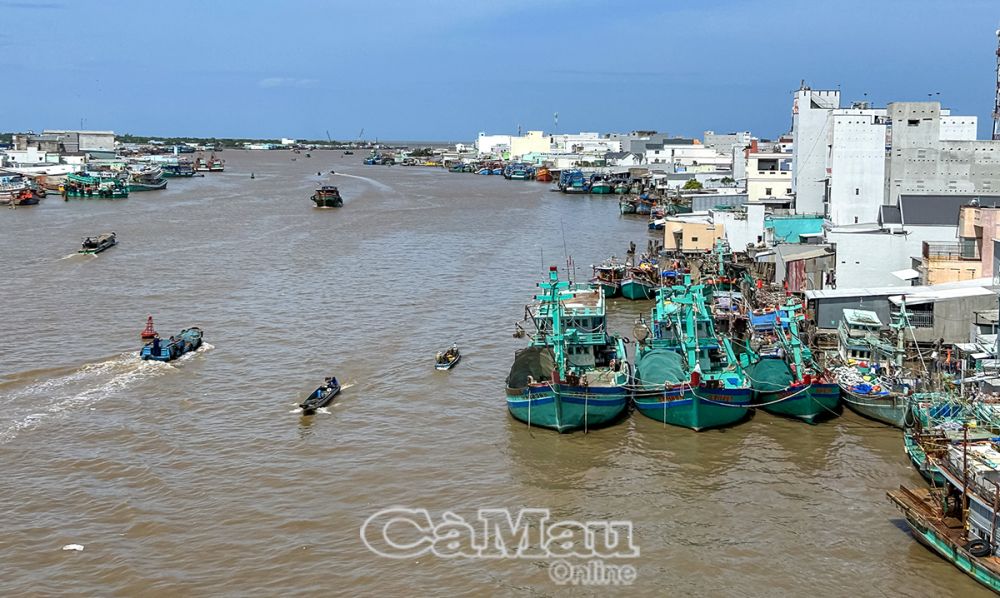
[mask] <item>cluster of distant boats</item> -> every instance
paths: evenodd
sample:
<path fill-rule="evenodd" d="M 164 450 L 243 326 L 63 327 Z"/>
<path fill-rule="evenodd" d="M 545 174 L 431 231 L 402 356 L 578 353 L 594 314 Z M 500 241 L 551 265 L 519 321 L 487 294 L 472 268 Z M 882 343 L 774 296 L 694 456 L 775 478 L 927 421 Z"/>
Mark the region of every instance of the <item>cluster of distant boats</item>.
<path fill-rule="evenodd" d="M 56 191 L 65 199 L 126 199 L 130 193 L 166 189 L 168 178 L 190 178 L 206 172 L 222 172 L 225 168 L 224 161 L 213 154 L 209 157 L 199 156 L 192 162 L 175 157 L 155 156 L 110 160 L 92 160 L 83 168 L 71 165 L 57 165 L 41 167 L 10 168 L 0 173 L 0 203 L 16 206 L 37 204 L 39 199 L 46 197 L 48 191 Z"/>

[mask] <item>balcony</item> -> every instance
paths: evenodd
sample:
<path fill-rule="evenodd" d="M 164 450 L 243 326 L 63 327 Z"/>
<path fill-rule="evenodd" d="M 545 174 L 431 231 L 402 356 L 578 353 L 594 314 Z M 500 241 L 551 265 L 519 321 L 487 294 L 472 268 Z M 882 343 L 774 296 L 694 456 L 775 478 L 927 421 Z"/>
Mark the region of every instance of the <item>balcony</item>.
<path fill-rule="evenodd" d="M 966 260 L 977 261 L 981 259 L 978 246 L 974 239 L 970 239 L 971 242 L 954 243 L 940 242 L 922 242 L 922 255 L 925 259 L 958 261 Z"/>

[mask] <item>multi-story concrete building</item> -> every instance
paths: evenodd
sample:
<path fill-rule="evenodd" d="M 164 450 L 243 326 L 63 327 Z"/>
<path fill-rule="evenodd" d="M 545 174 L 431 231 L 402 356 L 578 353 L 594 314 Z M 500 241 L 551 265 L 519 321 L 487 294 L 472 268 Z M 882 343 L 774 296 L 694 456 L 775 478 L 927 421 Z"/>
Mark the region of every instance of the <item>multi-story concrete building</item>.
<path fill-rule="evenodd" d="M 885 161 L 887 126 L 884 110 L 865 108 L 833 109 L 828 118 L 828 146 L 823 148 L 826 155 L 825 193 L 823 214 L 835 225 L 876 222 L 879 214 L 885 177 Z"/>
<path fill-rule="evenodd" d="M 952 116 L 936 102 L 895 102 L 888 105 L 888 116 L 892 123 L 891 138 L 891 150 L 888 157 L 884 196 L 885 203 L 894 204 L 902 194 L 971 194 L 1000 192 L 1000 142 L 990 140 L 976 141 L 977 118 L 973 116 Z"/>
<path fill-rule="evenodd" d="M 753 137 L 749 131 L 734 132 L 723 134 L 718 134 L 713 131 L 709 130 L 704 132 L 703 137 L 703 145 L 714 149 L 719 153 L 725 155 L 731 155 L 734 149 L 744 149 L 749 145 Z"/>
<path fill-rule="evenodd" d="M 777 152 L 774 147 L 768 148 L 761 148 L 755 139 L 745 151 L 743 158 L 745 165 L 746 189 L 749 203 L 758 203 L 764 200 L 768 200 L 772 203 L 780 203 L 789 204 L 792 200 L 792 154 Z"/>
<path fill-rule="evenodd" d="M 512 135 L 488 135 L 484 132 L 480 132 L 475 143 L 476 149 L 479 155 L 500 155 L 510 151 Z"/>
<path fill-rule="evenodd" d="M 540 131 L 528 131 L 524 136 L 514 136 L 510 138 L 510 154 L 512 158 L 519 159 L 532 153 L 543 154 L 549 152 L 552 144 L 550 137 L 545 135 L 544 132 Z"/>
<path fill-rule="evenodd" d="M 803 214 L 825 214 L 824 202 L 826 190 L 826 162 L 827 148 L 826 144 L 829 132 L 831 111 L 840 107 L 840 90 L 814 90 L 803 85 L 795 94 L 793 101 L 793 157 L 792 190 L 794 195 L 796 212 Z"/>

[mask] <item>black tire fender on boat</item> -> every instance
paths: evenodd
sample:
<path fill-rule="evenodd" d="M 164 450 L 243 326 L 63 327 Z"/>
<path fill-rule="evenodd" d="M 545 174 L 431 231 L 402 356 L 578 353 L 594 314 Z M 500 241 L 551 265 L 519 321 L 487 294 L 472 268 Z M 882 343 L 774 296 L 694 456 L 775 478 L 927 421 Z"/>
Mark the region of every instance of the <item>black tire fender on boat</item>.
<path fill-rule="evenodd" d="M 967 543 L 964 547 L 971 555 L 978 558 L 982 558 L 991 555 L 992 549 L 989 543 L 981 539 L 977 539 Z"/>
<path fill-rule="evenodd" d="M 621 340 L 622 340 L 624 344 L 629 344 L 631 343 L 631 339 L 628 337 L 622 337 Z"/>

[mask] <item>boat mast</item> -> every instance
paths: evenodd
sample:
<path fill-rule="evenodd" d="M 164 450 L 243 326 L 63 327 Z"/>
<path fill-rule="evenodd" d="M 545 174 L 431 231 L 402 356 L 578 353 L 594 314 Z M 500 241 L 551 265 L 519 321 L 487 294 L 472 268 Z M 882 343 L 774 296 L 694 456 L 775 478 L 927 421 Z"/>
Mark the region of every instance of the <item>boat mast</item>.
<path fill-rule="evenodd" d="M 905 353 L 904 334 L 906 329 L 910 327 L 906 310 L 905 299 L 905 295 L 902 295 L 900 305 L 900 312 L 897 321 L 891 325 L 896 331 L 896 349 L 893 362 L 897 368 L 901 368 L 903 364 L 903 356 Z"/>
<path fill-rule="evenodd" d="M 569 281 L 559 281 L 557 266 L 550 266 L 549 281 L 538 283 L 538 287 L 546 293 L 535 296 L 543 305 L 548 304 L 552 323 L 552 330 L 549 336 L 554 353 L 560 380 L 565 380 L 565 357 L 564 336 L 562 326 L 562 316 L 563 312 L 562 301 L 573 297 L 572 293 L 560 293 L 561 290 L 569 287 Z"/>
<path fill-rule="evenodd" d="M 790 334 L 790 338 L 786 339 L 784 332 L 779 329 L 778 333 L 784 345 L 786 341 L 790 347 L 794 365 L 794 374 L 797 381 L 801 382 L 803 379 L 803 371 L 802 346 L 797 325 L 799 320 L 803 319 L 803 316 L 796 311 L 800 307 L 793 298 L 789 297 L 786 305 L 779 307 L 779 311 L 786 312 L 786 316 L 780 319 L 781 322 L 787 322 Z"/>

